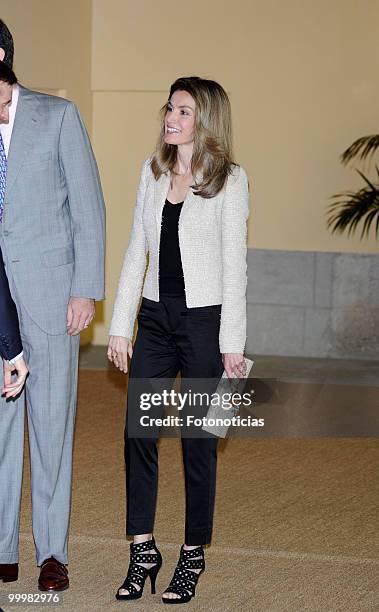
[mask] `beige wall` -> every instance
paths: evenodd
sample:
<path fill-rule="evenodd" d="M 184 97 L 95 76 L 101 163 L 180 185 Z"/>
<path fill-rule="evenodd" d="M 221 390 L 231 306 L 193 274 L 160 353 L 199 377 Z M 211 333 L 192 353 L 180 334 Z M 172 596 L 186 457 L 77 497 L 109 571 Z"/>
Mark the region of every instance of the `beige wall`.
<path fill-rule="evenodd" d="M 197 74 L 219 80 L 229 92 L 233 108 L 236 158 L 247 169 L 252 185 L 252 212 L 249 225 L 249 246 L 270 249 L 375 252 L 378 246 L 373 237 L 366 241 L 332 235 L 326 228 L 325 218 L 326 206 L 332 194 L 359 184 L 353 172 L 340 166 L 339 155 L 356 137 L 378 131 L 377 117 L 378 81 L 375 77 L 379 15 L 379 3 L 369 0 L 234 0 L 196 0 L 182 4 L 164 4 L 153 1 L 93 0 L 92 81 L 94 100 L 94 143 L 99 159 L 108 208 L 107 293 L 105 320 L 109 321 L 124 249 L 127 243 L 140 167 L 153 148 L 158 128 L 158 109 L 165 100 L 170 83 L 180 75 Z M 95 331 L 95 342 L 106 342 L 107 328 L 106 324 Z"/>
<path fill-rule="evenodd" d="M 143 160 L 153 149 L 158 128 L 158 110 L 165 100 L 170 83 L 180 75 L 196 74 L 219 80 L 230 94 L 233 109 L 236 159 L 247 169 L 252 185 L 251 217 L 249 224 L 249 246 L 257 248 L 377 253 L 377 241 L 331 235 L 326 226 L 326 206 L 332 194 L 360 185 L 353 171 L 343 168 L 339 162 L 339 154 L 358 136 L 378 132 L 377 113 L 379 86 L 376 74 L 379 3 L 375 0 L 195 0 L 188 3 L 160 3 L 153 0 L 71 0 L 64 3 L 57 0 L 3 0 L 0 13 L 13 29 L 17 45 L 17 71 L 30 86 L 67 90 L 67 95 L 77 101 L 90 127 L 89 115 L 92 101 L 92 137 L 100 168 L 108 210 L 107 277 L 107 297 L 100 322 L 93 328 L 93 341 L 99 344 L 105 343 L 123 254 L 128 239 L 139 172 Z M 88 47 L 92 32 L 92 52 Z"/>
<path fill-rule="evenodd" d="M 61 94 L 75 101 L 79 106 L 88 128 L 92 129 L 92 96 L 90 84 L 91 58 L 91 18 L 92 0 L 11 0 L 1 0 L 0 17 L 5 21 L 12 32 L 15 42 L 15 71 L 20 81 L 28 87 L 53 93 L 57 95 Z"/>

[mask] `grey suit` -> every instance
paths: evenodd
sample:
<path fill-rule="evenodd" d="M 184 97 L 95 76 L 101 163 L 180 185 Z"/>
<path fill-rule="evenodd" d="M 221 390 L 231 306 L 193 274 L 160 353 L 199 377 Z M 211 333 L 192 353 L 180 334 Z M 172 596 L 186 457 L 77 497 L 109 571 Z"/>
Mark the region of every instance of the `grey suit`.
<path fill-rule="evenodd" d="M 63 563 L 67 563 L 67 540 L 70 508 L 72 447 L 75 416 L 79 336 L 69 337 L 66 330 L 67 307 L 70 296 L 93 298 L 98 301 L 104 298 L 104 267 L 105 211 L 98 171 L 86 131 L 75 105 L 67 100 L 34 92 L 21 87 L 8 159 L 3 221 L 0 228 L 0 242 L 12 295 L 17 306 L 24 349 L 30 372 L 26 387 L 26 396 L 32 477 L 33 528 L 38 564 L 52 555 Z M 14 563 L 18 561 L 18 531 L 23 449 L 24 411 L 22 397 L 15 401 L 0 400 L 0 563 Z"/>

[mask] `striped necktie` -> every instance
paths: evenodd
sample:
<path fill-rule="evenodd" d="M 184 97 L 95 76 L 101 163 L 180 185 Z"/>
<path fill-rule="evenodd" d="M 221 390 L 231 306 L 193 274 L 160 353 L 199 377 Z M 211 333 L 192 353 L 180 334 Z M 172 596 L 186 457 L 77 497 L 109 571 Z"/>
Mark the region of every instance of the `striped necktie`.
<path fill-rule="evenodd" d="M 6 184 L 7 162 L 4 145 L 0 130 L 0 222 L 2 221 L 4 201 L 5 196 Z"/>

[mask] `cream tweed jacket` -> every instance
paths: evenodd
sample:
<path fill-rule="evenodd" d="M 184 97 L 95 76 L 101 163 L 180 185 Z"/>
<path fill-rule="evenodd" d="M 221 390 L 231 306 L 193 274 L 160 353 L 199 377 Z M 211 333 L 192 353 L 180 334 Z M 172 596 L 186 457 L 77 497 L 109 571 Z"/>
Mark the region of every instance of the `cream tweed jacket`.
<path fill-rule="evenodd" d="M 222 191 L 213 198 L 207 199 L 195 195 L 190 187 L 185 199 L 179 219 L 179 240 L 185 287 L 186 304 L 188 308 L 222 304 L 219 338 L 220 353 L 243 353 L 246 341 L 247 229 L 247 220 L 249 213 L 249 192 L 247 175 L 241 166 L 235 166 Z M 169 187 L 170 175 L 163 175 L 156 182 L 151 169 L 150 158 L 143 163 L 135 208 L 133 225 L 127 249 L 125 253 L 109 334 L 131 339 L 141 295 L 153 301 L 159 301 L 159 252 L 162 212 Z M 147 253 L 149 257 L 148 268 L 146 273 Z"/>

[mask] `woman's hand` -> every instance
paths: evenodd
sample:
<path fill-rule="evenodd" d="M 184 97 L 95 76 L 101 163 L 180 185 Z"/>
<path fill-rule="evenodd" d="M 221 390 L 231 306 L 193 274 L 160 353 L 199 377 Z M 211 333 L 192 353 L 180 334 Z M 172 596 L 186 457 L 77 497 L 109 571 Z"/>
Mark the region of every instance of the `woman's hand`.
<path fill-rule="evenodd" d="M 227 374 L 228 378 L 234 378 L 243 377 L 246 372 L 246 365 L 245 360 L 243 354 L 235 353 L 224 353 L 223 358 L 224 368 Z"/>
<path fill-rule="evenodd" d="M 23 357 L 20 357 L 15 364 L 10 364 L 7 360 L 3 359 L 4 385 L 1 391 L 1 394 L 8 398 L 17 396 L 22 390 L 25 383 L 26 378 L 29 372 L 29 370 L 25 362 Z M 17 371 L 17 378 L 12 384 L 12 372 Z"/>
<path fill-rule="evenodd" d="M 115 366 L 123 372 L 126 373 L 128 372 L 128 355 L 131 359 L 133 351 L 132 344 L 131 340 L 122 336 L 110 336 L 108 347 L 107 355 L 109 360 L 114 363 Z"/>

